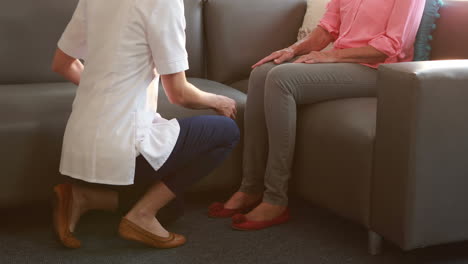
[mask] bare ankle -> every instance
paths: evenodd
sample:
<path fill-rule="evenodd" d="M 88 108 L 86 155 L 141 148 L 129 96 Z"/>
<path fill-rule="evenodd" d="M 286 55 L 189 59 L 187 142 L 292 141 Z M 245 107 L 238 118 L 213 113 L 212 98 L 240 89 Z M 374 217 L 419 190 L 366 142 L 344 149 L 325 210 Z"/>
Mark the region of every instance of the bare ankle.
<path fill-rule="evenodd" d="M 235 209 L 248 206 L 252 206 L 253 205 L 261 199 L 262 195 L 261 193 L 259 194 L 255 194 L 247 193 L 242 191 L 238 191 L 232 195 L 230 199 L 226 202 L 224 206 L 229 209 Z"/>
<path fill-rule="evenodd" d="M 134 221 L 139 221 L 137 222 L 151 220 L 155 218 L 155 215 L 151 214 L 144 210 L 134 209 L 130 210 L 125 217 L 126 218 L 129 220 Z"/>
<path fill-rule="evenodd" d="M 257 198 L 261 198 L 263 196 L 263 192 L 259 192 L 257 193 L 247 193 L 248 196 Z"/>
<path fill-rule="evenodd" d="M 237 194 L 238 194 L 240 198 L 245 199 L 249 201 L 254 200 L 259 200 L 262 196 L 264 194 L 260 193 L 249 193 L 241 191 L 238 191 Z"/>

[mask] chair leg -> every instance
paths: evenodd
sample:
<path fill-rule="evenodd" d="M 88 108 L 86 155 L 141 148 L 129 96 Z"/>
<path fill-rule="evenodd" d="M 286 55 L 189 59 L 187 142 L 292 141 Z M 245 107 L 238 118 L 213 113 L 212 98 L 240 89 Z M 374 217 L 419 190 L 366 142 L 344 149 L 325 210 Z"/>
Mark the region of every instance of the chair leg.
<path fill-rule="evenodd" d="M 369 248 L 368 249 L 370 254 L 374 256 L 380 254 L 382 250 L 383 238 L 378 234 L 370 230 L 369 229 L 368 236 L 368 244 Z"/>

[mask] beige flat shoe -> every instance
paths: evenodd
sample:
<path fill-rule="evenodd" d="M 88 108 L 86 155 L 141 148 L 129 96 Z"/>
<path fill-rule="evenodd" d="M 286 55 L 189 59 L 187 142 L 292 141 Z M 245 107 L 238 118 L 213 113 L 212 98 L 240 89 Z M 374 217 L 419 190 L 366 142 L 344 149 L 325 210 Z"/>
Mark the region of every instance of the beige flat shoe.
<path fill-rule="evenodd" d="M 119 227 L 119 234 L 122 238 L 135 241 L 140 242 L 152 247 L 164 249 L 173 248 L 178 247 L 186 243 L 186 239 L 184 236 L 170 232 L 168 237 L 161 237 L 151 233 L 147 231 L 125 218 L 122 218 Z"/>
<path fill-rule="evenodd" d="M 69 229 L 70 219 L 70 208 L 73 202 L 72 188 L 71 184 L 59 184 L 54 187 L 55 197 L 54 201 L 53 216 L 54 229 L 57 234 L 59 239 L 64 246 L 68 248 L 76 249 L 81 247 L 81 243 L 73 234 Z"/>

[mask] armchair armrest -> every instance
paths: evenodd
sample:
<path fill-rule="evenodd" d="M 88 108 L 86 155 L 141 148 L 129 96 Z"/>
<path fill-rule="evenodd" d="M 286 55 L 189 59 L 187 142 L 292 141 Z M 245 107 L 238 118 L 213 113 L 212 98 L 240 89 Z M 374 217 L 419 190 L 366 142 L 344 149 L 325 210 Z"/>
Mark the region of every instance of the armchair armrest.
<path fill-rule="evenodd" d="M 379 70 L 378 89 L 378 105 L 376 139 L 374 158 L 374 176 L 372 184 L 371 213 L 371 228 L 378 233 L 406 250 L 416 248 L 468 239 L 468 212 L 467 208 L 468 200 L 468 59 L 457 61 L 432 61 L 403 63 L 380 66 Z"/>

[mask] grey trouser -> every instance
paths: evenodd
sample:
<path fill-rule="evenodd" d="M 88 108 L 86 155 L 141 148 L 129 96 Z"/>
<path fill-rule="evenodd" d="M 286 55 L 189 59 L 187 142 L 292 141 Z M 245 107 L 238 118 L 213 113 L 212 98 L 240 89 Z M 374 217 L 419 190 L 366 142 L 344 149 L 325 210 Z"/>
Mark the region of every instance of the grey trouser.
<path fill-rule="evenodd" d="M 321 64 L 296 64 L 288 63 L 280 65 L 269 63 L 253 69 L 249 82 L 249 87 L 245 113 L 244 153 L 243 158 L 243 180 L 239 191 L 249 193 L 259 193 L 264 191 L 263 201 L 275 205 L 288 205 L 288 181 L 291 175 L 291 169 L 295 145 L 297 107 L 306 104 L 312 104 L 342 98 L 375 96 L 376 90 L 377 70 L 358 64 L 339 63 Z"/>

